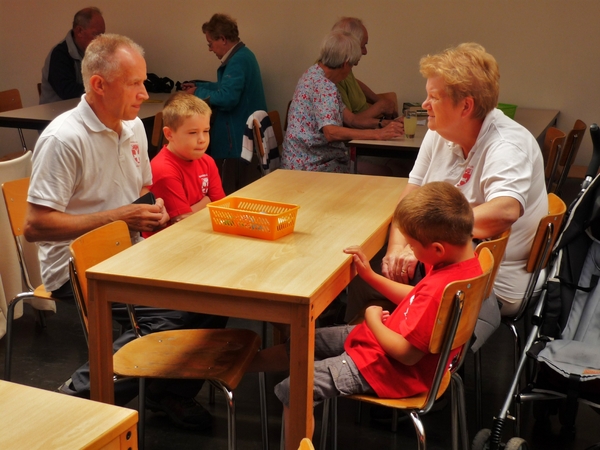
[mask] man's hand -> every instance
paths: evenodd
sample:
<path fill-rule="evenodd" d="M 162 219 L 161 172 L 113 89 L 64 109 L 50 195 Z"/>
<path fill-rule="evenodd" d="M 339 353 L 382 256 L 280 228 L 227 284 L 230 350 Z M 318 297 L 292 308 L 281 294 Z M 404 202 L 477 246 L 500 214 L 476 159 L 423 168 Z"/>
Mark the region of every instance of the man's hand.
<path fill-rule="evenodd" d="M 116 216 L 115 220 L 121 220 L 125 221 L 131 230 L 142 231 L 155 231 L 164 227 L 169 222 L 169 217 L 164 206 L 164 201 L 159 198 L 154 205 L 142 204 L 132 204 L 121 207 L 116 210 Z"/>
<path fill-rule="evenodd" d="M 382 261 L 382 274 L 387 278 L 401 283 L 408 284 L 410 279 L 413 277 L 418 261 L 415 257 L 409 245 L 402 248 L 394 247 L 388 247 L 388 251 Z"/>

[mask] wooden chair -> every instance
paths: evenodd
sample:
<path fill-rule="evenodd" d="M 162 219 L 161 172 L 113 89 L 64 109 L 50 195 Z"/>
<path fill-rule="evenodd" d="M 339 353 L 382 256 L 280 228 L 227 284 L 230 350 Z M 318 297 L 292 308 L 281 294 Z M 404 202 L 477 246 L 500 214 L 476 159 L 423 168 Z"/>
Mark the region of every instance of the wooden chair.
<path fill-rule="evenodd" d="M 477 246 L 475 251 L 478 255 L 483 248 L 487 248 L 491 253 L 494 258 L 494 265 L 490 276 L 490 280 L 486 291 L 483 298 L 486 299 L 491 295 L 497 273 L 504 256 L 511 230 L 510 229 L 494 238 L 480 242 Z M 476 390 L 476 402 L 477 428 L 481 429 L 482 413 L 482 406 L 481 402 L 482 396 L 482 382 L 481 353 L 478 351 L 474 353 L 474 366 L 475 374 L 474 374 Z"/>
<path fill-rule="evenodd" d="M 526 266 L 526 271 L 531 274 L 529 281 L 518 311 L 514 316 L 503 316 L 502 321 L 511 331 L 513 335 L 514 345 L 514 369 L 516 374 L 518 366 L 522 348 L 520 335 L 516 325 L 517 323 L 525 313 L 533 297 L 536 285 L 541 274 L 548 264 L 552 249 L 558 237 L 566 211 L 566 205 L 556 194 L 548 193 L 548 214 L 541 219 L 537 229 Z M 520 415 L 520 406 L 517 402 L 515 410 L 516 414 L 515 427 L 516 425 L 516 434 L 520 435 L 519 417 Z"/>
<path fill-rule="evenodd" d="M 298 450 L 314 450 L 314 447 L 310 439 L 308 438 L 303 438 L 300 443 Z"/>
<path fill-rule="evenodd" d="M 557 171 L 554 181 L 554 185 L 550 187 L 550 191 L 560 196 L 562 188 L 568 176 L 569 171 L 574 161 L 588 126 L 582 120 L 576 120 L 573 128 L 567 135 L 562 156 L 558 162 Z"/>
<path fill-rule="evenodd" d="M 50 301 L 55 300 L 42 284 L 36 287 L 32 285 L 33 263 L 39 265 L 36 252 L 26 252 L 27 246 L 35 246 L 24 241 L 23 232 L 27 206 L 27 195 L 29 184 L 29 178 L 21 178 L 16 180 L 7 181 L 2 184 L 2 189 L 7 212 L 19 262 L 23 284 L 29 289 L 14 296 L 8 305 L 7 311 L 6 344 L 4 374 L 4 380 L 9 381 L 11 376 L 12 346 L 12 328 L 15 312 L 15 308 L 22 300 L 37 300 Z M 17 160 L 9 161 L 3 164 L 11 163 L 29 166 L 32 152 L 28 152 Z M 54 305 L 47 305 L 45 309 L 54 309 Z M 28 265 L 28 257 L 33 253 L 34 257 L 29 259 Z M 39 271 L 39 267 L 35 268 Z"/>
<path fill-rule="evenodd" d="M 555 182 L 556 178 L 557 170 L 562 154 L 566 137 L 565 133 L 554 127 L 549 127 L 546 133 L 542 150 L 544 160 L 545 170 L 546 187 L 549 193 L 553 183 Z"/>
<path fill-rule="evenodd" d="M 228 412 L 228 449 L 236 449 L 235 406 L 233 391 L 238 385 L 246 370 L 260 348 L 260 337 L 251 330 L 235 329 L 192 329 L 164 331 L 141 336 L 135 316 L 134 306 L 128 305 L 132 326 L 138 337 L 125 345 L 115 353 L 113 361 L 115 375 L 122 377 L 139 377 L 139 412 L 140 418 L 138 427 L 139 443 L 141 449 L 144 441 L 145 391 L 145 378 L 191 379 L 205 379 L 223 391 L 227 398 Z M 87 233 L 74 240 L 70 246 L 71 255 L 70 270 L 75 296 L 87 327 L 88 284 L 85 274 L 87 269 L 124 250 L 131 246 L 130 234 L 126 222 L 116 221 Z M 261 400 L 261 418 L 266 421 L 266 412 L 262 410 L 266 404 L 263 396 Z M 263 448 L 267 448 L 268 436 L 263 433 Z M 264 386 L 261 386 L 261 396 L 265 394 Z M 266 431 L 266 422 L 263 422 L 262 431 Z M 264 384 L 264 377 L 260 376 L 260 381 Z"/>
<path fill-rule="evenodd" d="M 393 424 L 398 409 L 404 410 L 410 416 L 416 431 L 419 450 L 426 450 L 426 435 L 420 416 L 427 414 L 435 402 L 451 384 L 452 394 L 452 447 L 457 450 L 459 438 L 465 450 L 469 446 L 464 399 L 464 390 L 462 380 L 456 371 L 461 365 L 469 345 L 481 306 L 487 289 L 494 264 L 494 259 L 489 249 L 483 248 L 478 256 L 483 271 L 482 275 L 466 280 L 451 282 L 445 289 L 439 308 L 429 347 L 429 351 L 440 356 L 430 389 L 423 393 L 409 398 L 397 399 L 387 399 L 364 395 L 352 395 L 347 397 L 372 404 L 394 408 Z M 333 405 L 332 417 L 336 418 L 336 398 L 324 402 L 322 441 L 321 449 L 325 448 L 328 403 Z M 448 367 L 447 363 L 451 350 L 461 348 L 460 352 Z M 335 429 L 336 421 L 334 418 L 334 436 L 338 433 Z M 336 439 L 334 438 L 334 449 L 336 449 Z"/>
<path fill-rule="evenodd" d="M 258 120 L 254 118 L 253 123 L 254 144 L 255 154 L 259 162 L 259 166 L 262 176 L 264 176 L 268 173 L 266 168 L 263 166 L 262 161 L 265 154 L 268 150 L 265 146 L 261 131 L 261 126 Z M 270 119 L 274 134 L 280 157 L 281 155 L 281 146 L 283 142 L 283 134 L 281 128 L 281 123 L 278 111 L 275 110 L 267 112 Z"/>
<path fill-rule="evenodd" d="M 11 90 L 1 91 L 0 94 L 0 112 L 10 111 L 23 108 L 19 90 L 17 89 L 9 89 Z M 22 147 L 24 152 L 26 152 L 27 148 L 23 133 L 21 128 L 17 128 L 21 142 Z"/>

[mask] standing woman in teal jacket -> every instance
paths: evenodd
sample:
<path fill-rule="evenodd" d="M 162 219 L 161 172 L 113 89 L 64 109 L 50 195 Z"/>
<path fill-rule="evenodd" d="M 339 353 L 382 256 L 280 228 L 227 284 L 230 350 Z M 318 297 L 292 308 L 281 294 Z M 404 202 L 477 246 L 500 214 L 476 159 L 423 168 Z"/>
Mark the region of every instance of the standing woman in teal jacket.
<path fill-rule="evenodd" d="M 183 83 L 183 89 L 203 99 L 207 99 L 213 111 L 214 121 L 211 126 L 210 136 L 211 140 L 210 153 L 215 160 L 219 169 L 226 195 L 257 179 L 260 175 L 256 164 L 252 164 L 241 158 L 242 148 L 242 140 L 247 121 L 250 115 L 259 110 L 267 111 L 266 103 L 259 66 L 255 56 L 240 40 L 236 21 L 226 14 L 214 14 L 209 22 L 203 23 L 202 30 L 207 40 L 208 47 L 222 62 L 217 71 L 217 82 Z"/>

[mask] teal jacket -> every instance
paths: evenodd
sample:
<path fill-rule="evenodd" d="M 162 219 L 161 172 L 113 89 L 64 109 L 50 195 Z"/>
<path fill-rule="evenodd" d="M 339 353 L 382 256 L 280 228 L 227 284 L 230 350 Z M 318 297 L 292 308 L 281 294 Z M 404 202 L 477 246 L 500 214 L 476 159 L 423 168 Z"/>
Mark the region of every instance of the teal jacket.
<path fill-rule="evenodd" d="M 250 115 L 259 110 L 267 111 L 266 103 L 259 66 L 255 55 L 240 41 L 233 49 L 228 58 L 217 70 L 217 82 L 197 82 L 195 94 L 198 98 L 207 99 L 213 111 L 214 120 L 211 126 L 210 137 L 210 153 L 213 158 L 240 158 L 242 150 L 242 141 L 247 121 Z"/>

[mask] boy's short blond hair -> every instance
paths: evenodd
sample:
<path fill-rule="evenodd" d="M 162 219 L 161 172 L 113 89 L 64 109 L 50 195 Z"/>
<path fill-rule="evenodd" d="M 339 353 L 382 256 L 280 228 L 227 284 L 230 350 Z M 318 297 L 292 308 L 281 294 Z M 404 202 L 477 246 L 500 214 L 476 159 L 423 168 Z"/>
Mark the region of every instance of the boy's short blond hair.
<path fill-rule="evenodd" d="M 162 112 L 163 114 L 163 125 L 170 128 L 174 132 L 183 124 L 184 120 L 195 115 L 202 115 L 210 117 L 212 112 L 207 103 L 194 95 L 181 91 L 179 91 L 170 96 L 166 102 Z"/>
<path fill-rule="evenodd" d="M 466 198 L 459 189 L 447 182 L 432 182 L 424 185 L 408 194 L 397 206 L 393 217 L 393 222 L 404 235 L 414 239 L 424 246 L 427 246 L 434 242 L 442 242 L 457 246 L 466 245 L 472 238 L 474 219 L 472 208 Z"/>
<path fill-rule="evenodd" d="M 420 72 L 426 79 L 439 76 L 443 79 L 446 86 L 446 91 L 455 104 L 460 100 L 469 97 L 474 98 L 475 108 L 474 119 L 482 119 L 498 104 L 499 90 L 499 80 L 500 76 L 498 64 L 493 56 L 485 51 L 484 47 L 475 43 L 464 43 L 452 48 L 449 48 L 442 52 L 434 55 L 427 55 L 420 60 Z"/>

